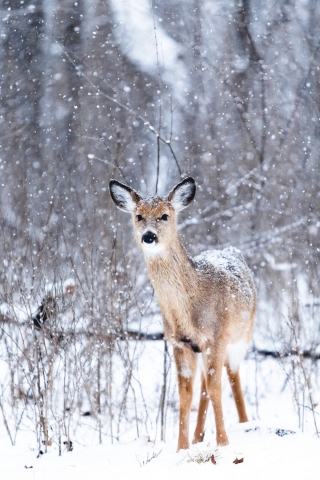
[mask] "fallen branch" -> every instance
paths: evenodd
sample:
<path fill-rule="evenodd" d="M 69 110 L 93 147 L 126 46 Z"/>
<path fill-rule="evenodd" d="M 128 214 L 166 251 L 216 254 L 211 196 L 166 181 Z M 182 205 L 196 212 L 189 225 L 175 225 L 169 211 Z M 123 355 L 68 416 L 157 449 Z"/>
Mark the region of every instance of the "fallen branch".
<path fill-rule="evenodd" d="M 44 333 L 48 333 L 50 339 L 57 337 L 59 342 L 80 336 L 91 337 L 96 334 L 90 330 L 66 331 L 56 331 L 53 335 L 50 331 L 50 328 L 42 323 L 37 324 L 34 318 L 32 316 L 32 322 L 19 322 L 11 318 L 7 315 L 0 315 L 0 323 L 12 324 L 20 326 L 30 326 L 34 325 L 37 330 L 44 329 Z M 130 329 L 125 330 L 117 330 L 111 333 L 106 333 L 103 337 L 104 341 L 109 341 L 113 340 L 120 341 L 128 340 L 143 341 L 163 341 L 165 337 L 163 332 L 148 333 Z M 249 351 L 251 352 L 264 357 L 271 357 L 277 359 L 285 358 L 293 356 L 301 356 L 304 358 L 316 361 L 320 360 L 320 353 L 316 353 L 311 350 L 298 351 L 294 349 L 282 352 L 274 350 L 262 349 L 253 348 Z"/>
<path fill-rule="evenodd" d="M 301 356 L 304 358 L 306 358 L 314 360 L 320 360 L 320 353 L 316 353 L 310 350 L 298 351 L 296 349 L 292 349 L 288 351 L 284 352 L 270 350 L 264 349 L 260 349 L 252 348 L 251 351 L 252 352 L 262 356 L 270 356 L 277 359 L 278 358 L 284 358 L 294 356 Z"/>

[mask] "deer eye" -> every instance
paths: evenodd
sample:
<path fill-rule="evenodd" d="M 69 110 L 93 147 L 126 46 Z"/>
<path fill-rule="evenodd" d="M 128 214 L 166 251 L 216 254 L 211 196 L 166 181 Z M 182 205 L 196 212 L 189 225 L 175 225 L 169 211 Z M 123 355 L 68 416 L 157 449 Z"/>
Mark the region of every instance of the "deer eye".
<path fill-rule="evenodd" d="M 161 218 L 161 220 L 167 221 L 168 219 L 168 215 L 167 214 L 163 214 Z"/>
<path fill-rule="evenodd" d="M 137 221 L 139 222 L 143 220 L 143 217 L 141 215 L 137 215 Z"/>

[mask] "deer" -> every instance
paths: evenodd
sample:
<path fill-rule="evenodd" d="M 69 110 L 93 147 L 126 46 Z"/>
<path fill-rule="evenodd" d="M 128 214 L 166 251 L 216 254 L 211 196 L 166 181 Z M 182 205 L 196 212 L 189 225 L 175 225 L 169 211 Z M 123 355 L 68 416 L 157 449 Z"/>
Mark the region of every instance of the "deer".
<path fill-rule="evenodd" d="M 132 214 L 134 234 L 137 243 L 142 250 L 146 263 L 149 277 L 161 309 L 165 337 L 171 342 L 176 366 L 180 401 L 179 416 L 179 430 L 177 451 L 189 448 L 189 422 L 198 357 L 202 355 L 201 391 L 196 425 L 192 443 L 202 442 L 204 438 L 206 417 L 209 401 L 212 402 L 216 427 L 216 438 L 217 446 L 226 446 L 229 442 L 225 428 L 222 406 L 222 370 L 226 367 L 240 423 L 248 421 L 239 372 L 240 363 L 244 359 L 250 343 L 256 309 L 256 293 L 252 274 L 240 251 L 232 246 L 221 250 L 205 251 L 193 258 L 188 255 L 179 237 L 177 221 L 177 215 L 193 201 L 196 191 L 196 182 L 189 176 L 176 185 L 167 196 L 162 197 L 157 195 L 144 197 L 130 187 L 116 180 L 111 180 L 109 186 L 111 197 L 118 208 Z"/>

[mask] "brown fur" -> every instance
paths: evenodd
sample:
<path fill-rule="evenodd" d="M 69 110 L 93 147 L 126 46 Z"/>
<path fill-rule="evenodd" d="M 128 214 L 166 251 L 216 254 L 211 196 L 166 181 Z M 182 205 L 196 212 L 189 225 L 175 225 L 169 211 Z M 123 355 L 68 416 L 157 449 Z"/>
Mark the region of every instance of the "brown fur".
<path fill-rule="evenodd" d="M 178 236 L 176 211 L 171 202 L 175 191 L 165 198 L 155 197 L 144 199 L 134 192 L 133 222 L 136 240 L 144 252 L 150 279 L 158 299 L 163 317 L 166 338 L 172 342 L 177 370 L 180 401 L 180 415 L 178 449 L 189 448 L 189 419 L 198 354 L 193 351 L 196 347 L 201 350 L 206 371 L 202 376 L 201 393 L 197 424 L 193 439 L 195 443 L 203 440 L 205 421 L 209 398 L 213 404 L 216 426 L 217 445 L 229 444 L 224 425 L 221 398 L 221 381 L 222 367 L 226 365 L 231 386 L 238 412 L 240 422 L 248 421 L 241 387 L 238 366 L 234 372 L 228 362 L 227 347 L 238 342 L 250 342 L 256 306 L 256 294 L 251 274 L 239 252 L 235 251 L 224 251 L 229 268 L 220 268 L 218 264 L 189 258 Z M 155 233 L 157 237 L 155 248 L 162 248 L 157 255 L 148 253 L 154 248 L 142 243 L 142 236 L 147 230 Z M 163 214 L 169 215 L 166 221 L 160 220 Z M 138 215 L 142 215 L 143 221 L 138 221 Z"/>

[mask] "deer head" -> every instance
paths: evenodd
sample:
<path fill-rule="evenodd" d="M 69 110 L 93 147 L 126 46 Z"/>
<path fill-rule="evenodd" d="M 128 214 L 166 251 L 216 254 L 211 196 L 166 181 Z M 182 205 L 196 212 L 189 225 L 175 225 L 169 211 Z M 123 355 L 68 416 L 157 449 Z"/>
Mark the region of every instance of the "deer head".
<path fill-rule="evenodd" d="M 115 180 L 111 180 L 109 185 L 111 196 L 118 208 L 132 214 L 135 236 L 137 243 L 141 247 L 146 258 L 153 257 L 166 254 L 177 239 L 177 213 L 188 206 L 194 198 L 196 190 L 196 185 L 193 178 L 188 177 L 175 186 L 166 197 L 154 196 L 143 198 L 133 189 Z"/>

